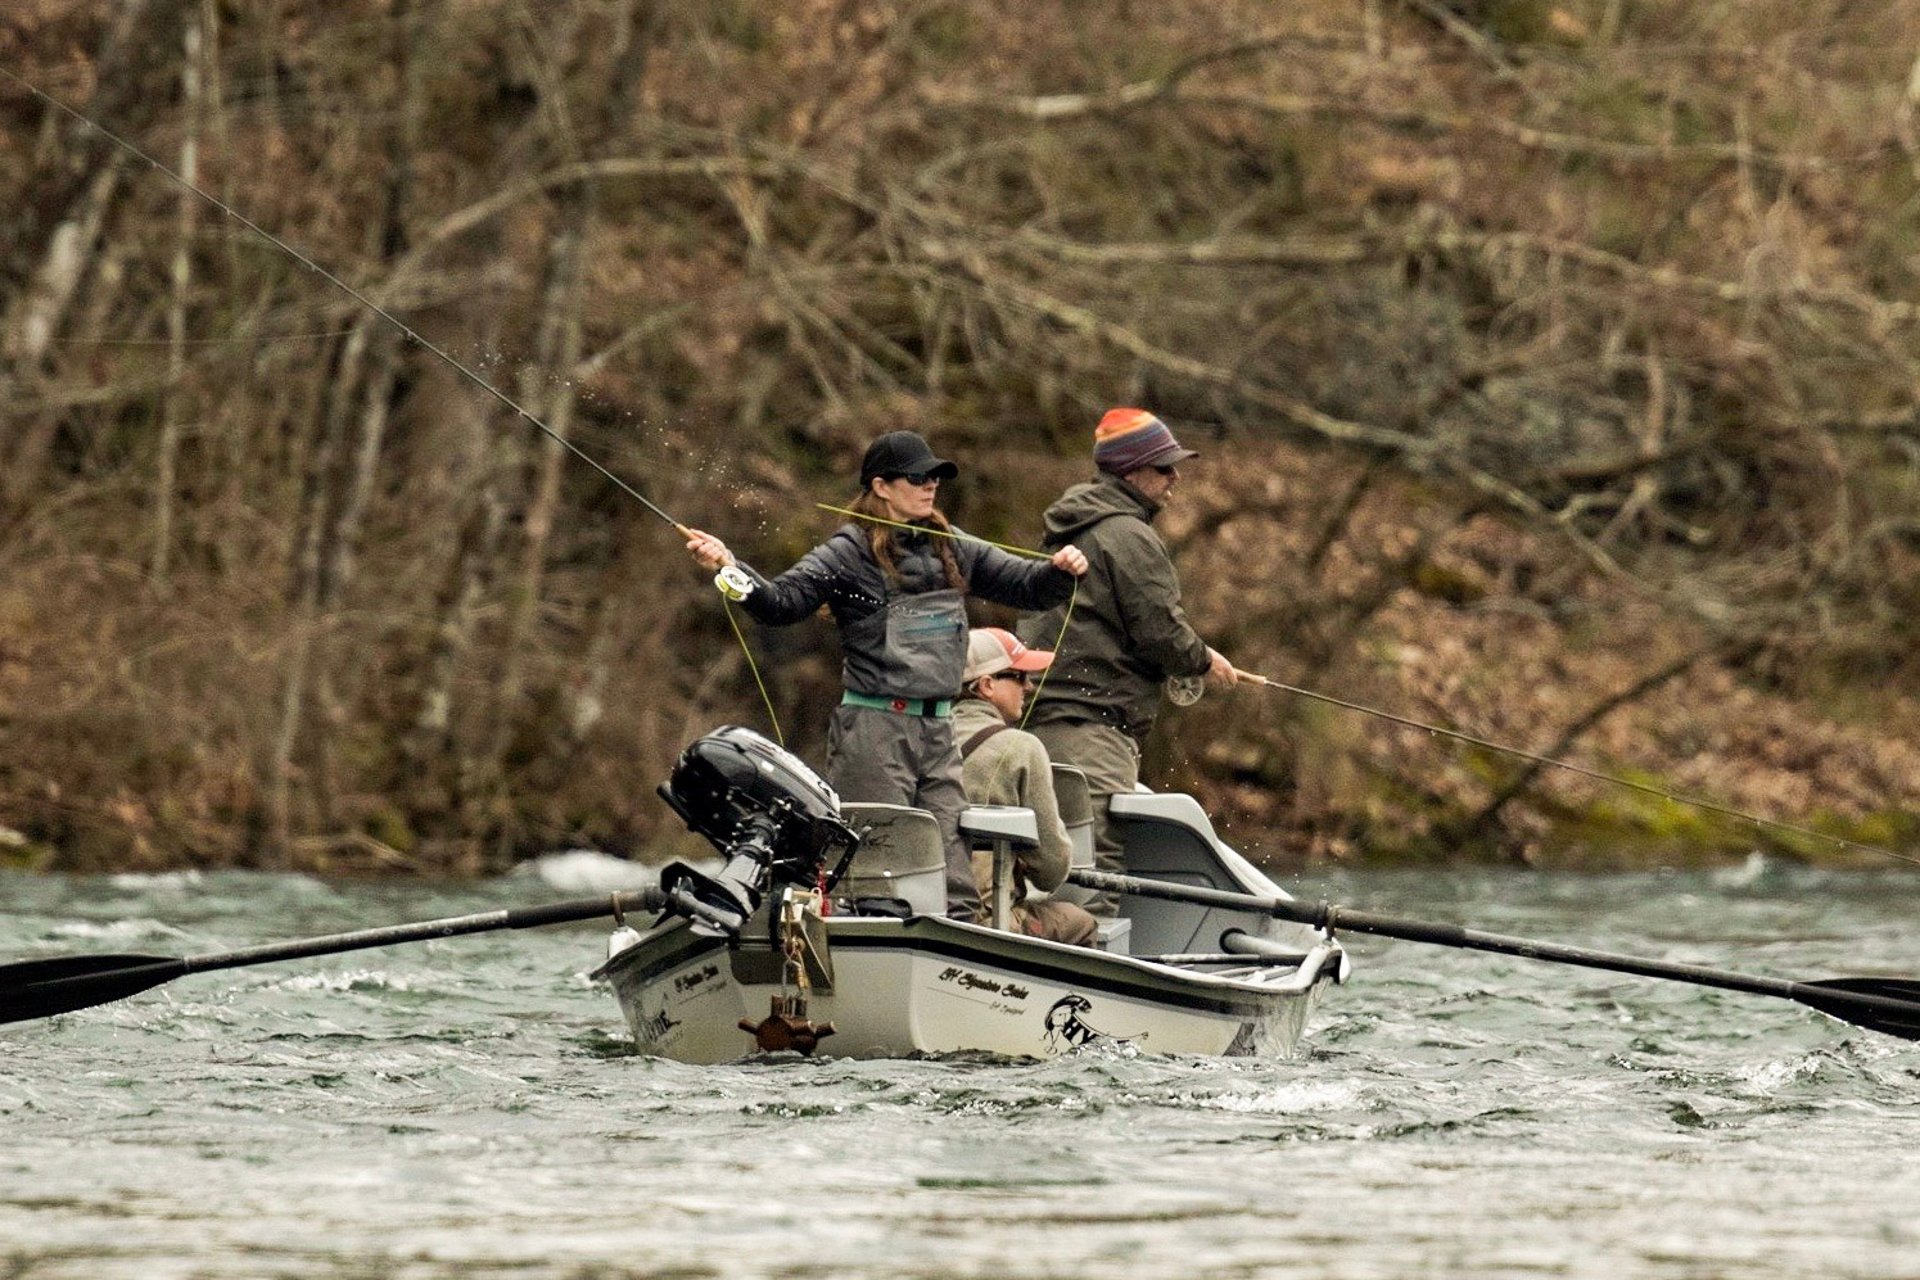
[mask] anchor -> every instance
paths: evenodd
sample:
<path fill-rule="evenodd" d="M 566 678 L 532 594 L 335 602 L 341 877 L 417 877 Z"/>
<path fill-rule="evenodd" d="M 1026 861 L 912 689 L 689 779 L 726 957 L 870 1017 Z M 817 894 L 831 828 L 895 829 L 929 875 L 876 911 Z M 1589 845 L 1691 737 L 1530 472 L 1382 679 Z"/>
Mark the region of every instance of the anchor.
<path fill-rule="evenodd" d="M 807 1018 L 807 998 L 801 994 L 784 995 L 776 994 L 771 997 L 769 1015 L 758 1022 L 744 1017 L 737 1022 L 740 1029 L 754 1035 L 756 1047 L 765 1052 L 792 1050 L 804 1055 L 811 1055 L 821 1039 L 837 1033 L 832 1022 L 819 1023 Z"/>

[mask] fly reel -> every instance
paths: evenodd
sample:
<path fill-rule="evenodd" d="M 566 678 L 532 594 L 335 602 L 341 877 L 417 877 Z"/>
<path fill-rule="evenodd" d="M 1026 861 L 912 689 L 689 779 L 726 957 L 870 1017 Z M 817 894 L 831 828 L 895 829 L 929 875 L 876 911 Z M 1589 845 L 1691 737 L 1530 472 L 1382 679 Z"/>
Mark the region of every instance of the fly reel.
<path fill-rule="evenodd" d="M 1205 692 L 1206 681 L 1203 675 L 1169 677 L 1164 681 L 1163 688 L 1164 695 L 1171 704 L 1178 707 L 1190 706 L 1197 702 Z"/>

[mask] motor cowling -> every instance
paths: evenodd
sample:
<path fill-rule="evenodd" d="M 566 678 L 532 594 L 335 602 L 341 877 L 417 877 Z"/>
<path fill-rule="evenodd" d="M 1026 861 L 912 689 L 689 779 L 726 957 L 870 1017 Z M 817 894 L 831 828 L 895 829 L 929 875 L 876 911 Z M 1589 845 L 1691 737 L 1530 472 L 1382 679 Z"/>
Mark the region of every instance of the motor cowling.
<path fill-rule="evenodd" d="M 659 794 L 691 831 L 712 843 L 726 861 L 718 875 L 709 875 L 678 862 L 663 869 L 661 886 L 678 910 L 711 927 L 735 934 L 771 886 L 812 886 L 821 880 L 827 858 L 835 849 L 851 852 L 859 838 L 841 818 L 837 793 L 799 758 L 757 732 L 741 726 L 725 726 L 685 747 Z"/>

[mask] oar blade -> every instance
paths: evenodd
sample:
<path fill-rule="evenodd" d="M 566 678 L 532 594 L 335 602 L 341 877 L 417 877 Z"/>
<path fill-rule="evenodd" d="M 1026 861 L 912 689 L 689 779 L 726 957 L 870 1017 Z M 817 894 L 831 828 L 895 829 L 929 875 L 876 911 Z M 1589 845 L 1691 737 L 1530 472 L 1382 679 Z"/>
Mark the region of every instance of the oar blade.
<path fill-rule="evenodd" d="M 0 1024 L 49 1017 L 122 999 L 164 983 L 189 971 L 180 959 L 138 954 L 107 954 L 48 958 L 0 966 Z"/>
<path fill-rule="evenodd" d="M 1911 1040 L 1920 1040 L 1920 982 L 1896 978 L 1851 977 L 1797 983 L 1795 997 L 1799 1002 L 1847 1022 L 1886 1034 Z"/>

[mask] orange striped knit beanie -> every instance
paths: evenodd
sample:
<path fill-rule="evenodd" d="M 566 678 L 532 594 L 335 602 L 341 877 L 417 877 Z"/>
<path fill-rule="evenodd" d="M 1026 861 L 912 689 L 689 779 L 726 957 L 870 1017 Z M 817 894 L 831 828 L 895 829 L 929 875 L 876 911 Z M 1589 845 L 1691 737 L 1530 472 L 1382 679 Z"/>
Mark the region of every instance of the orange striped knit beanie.
<path fill-rule="evenodd" d="M 1141 467 L 1165 465 L 1198 456 L 1198 452 L 1181 446 L 1165 423 L 1149 412 L 1136 408 L 1115 408 L 1105 414 L 1094 432 L 1094 459 L 1099 469 L 1115 475 L 1123 475 Z"/>

